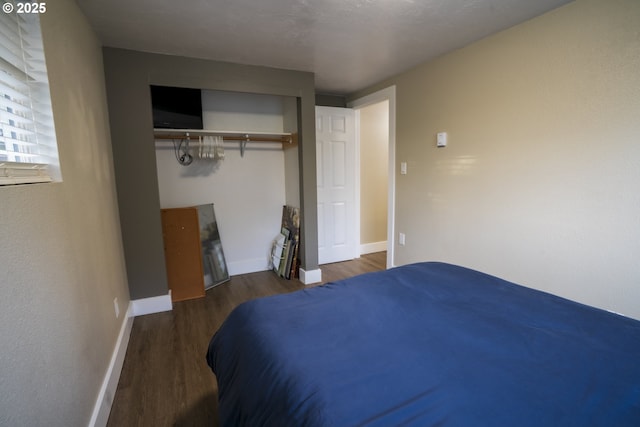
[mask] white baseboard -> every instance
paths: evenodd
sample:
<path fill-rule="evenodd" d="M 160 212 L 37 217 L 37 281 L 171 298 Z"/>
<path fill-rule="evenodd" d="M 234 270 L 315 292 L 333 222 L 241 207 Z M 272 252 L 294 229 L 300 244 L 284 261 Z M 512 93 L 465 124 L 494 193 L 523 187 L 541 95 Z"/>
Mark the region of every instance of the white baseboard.
<path fill-rule="evenodd" d="M 110 413 L 125 357 L 134 318 L 131 314 L 132 304 L 130 303 L 125 319 L 123 321 L 109 365 L 99 392 L 89 424 L 89 427 L 103 427 L 107 425 Z"/>
<path fill-rule="evenodd" d="M 266 257 L 264 258 L 259 258 L 239 261 L 233 262 L 227 262 L 227 267 L 230 276 L 270 270 Z"/>
<path fill-rule="evenodd" d="M 387 241 L 379 241 L 381 242 L 377 242 L 362 244 L 360 246 L 360 253 L 361 255 L 366 254 L 386 251 L 387 249 Z"/>
<path fill-rule="evenodd" d="M 122 324 L 110 362 L 97 398 L 91 418 L 89 423 L 89 427 L 105 427 L 107 424 L 124 361 L 134 318 L 138 316 L 172 310 L 171 291 L 166 295 L 135 300 L 130 301 L 126 316 Z"/>
<path fill-rule="evenodd" d="M 168 311 L 172 311 L 171 291 L 166 295 L 159 296 L 134 300 L 131 301 L 131 315 L 132 317 Z"/>
<path fill-rule="evenodd" d="M 306 285 L 311 284 L 318 283 L 322 281 L 322 273 L 319 268 L 314 270 L 306 271 L 300 267 L 299 271 L 300 281 Z"/>

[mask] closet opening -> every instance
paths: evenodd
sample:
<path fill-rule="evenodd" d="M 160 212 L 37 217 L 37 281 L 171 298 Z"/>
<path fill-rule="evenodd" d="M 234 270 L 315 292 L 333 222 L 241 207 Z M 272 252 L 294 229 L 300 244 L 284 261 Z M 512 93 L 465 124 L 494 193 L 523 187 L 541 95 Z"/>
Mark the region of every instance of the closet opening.
<path fill-rule="evenodd" d="M 284 205 L 300 208 L 299 166 L 297 141 L 298 127 L 298 101 L 297 97 L 201 89 L 202 125 L 200 129 L 179 128 L 155 129 L 155 147 L 157 174 L 161 209 L 180 208 L 212 204 L 228 270 L 230 276 L 271 269 L 271 252 L 274 239 L 280 232 Z M 191 156 L 190 162 L 180 161 Z"/>

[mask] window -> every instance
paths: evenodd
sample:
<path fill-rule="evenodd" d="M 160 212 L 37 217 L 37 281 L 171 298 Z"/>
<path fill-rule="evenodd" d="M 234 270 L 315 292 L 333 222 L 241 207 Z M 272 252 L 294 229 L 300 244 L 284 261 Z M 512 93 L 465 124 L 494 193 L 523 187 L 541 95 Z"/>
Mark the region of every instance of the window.
<path fill-rule="evenodd" d="M 28 13 L 17 14 L 15 6 L 12 13 L 0 12 L 0 185 L 46 182 L 60 179 L 57 147 L 46 67 L 38 14 Z M 2 3 L 15 3 L 6 0 Z"/>

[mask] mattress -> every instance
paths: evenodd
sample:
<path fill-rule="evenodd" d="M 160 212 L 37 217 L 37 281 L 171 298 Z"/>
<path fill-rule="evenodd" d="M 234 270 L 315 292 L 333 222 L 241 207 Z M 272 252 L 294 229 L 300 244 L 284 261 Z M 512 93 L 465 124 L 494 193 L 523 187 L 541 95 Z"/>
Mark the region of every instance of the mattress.
<path fill-rule="evenodd" d="M 288 294 L 262 298 L 243 303 L 232 312 L 211 340 L 206 358 L 218 381 L 220 423 L 225 426 L 552 426 L 640 426 L 640 322 L 519 285 L 463 267 L 441 263 L 418 263 L 352 278 Z"/>

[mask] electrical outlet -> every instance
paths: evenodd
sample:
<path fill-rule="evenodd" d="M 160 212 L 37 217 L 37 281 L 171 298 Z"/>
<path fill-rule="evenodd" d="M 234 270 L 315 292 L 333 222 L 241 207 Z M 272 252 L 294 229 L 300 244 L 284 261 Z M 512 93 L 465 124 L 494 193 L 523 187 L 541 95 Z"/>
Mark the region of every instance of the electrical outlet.
<path fill-rule="evenodd" d="M 116 318 L 119 318 L 120 311 L 118 302 L 118 298 L 116 296 L 113 301 L 114 302 L 114 306 L 115 314 Z"/>
<path fill-rule="evenodd" d="M 406 241 L 406 237 L 404 233 L 399 233 L 399 244 L 400 246 L 404 246 Z"/>

